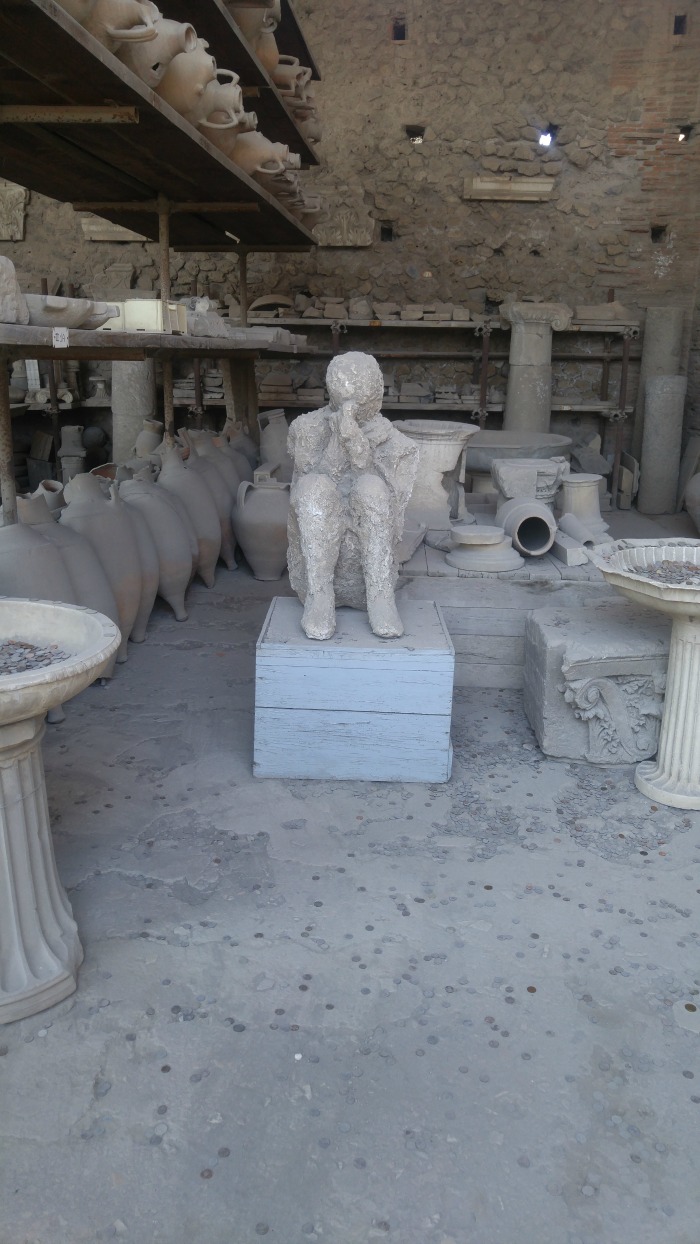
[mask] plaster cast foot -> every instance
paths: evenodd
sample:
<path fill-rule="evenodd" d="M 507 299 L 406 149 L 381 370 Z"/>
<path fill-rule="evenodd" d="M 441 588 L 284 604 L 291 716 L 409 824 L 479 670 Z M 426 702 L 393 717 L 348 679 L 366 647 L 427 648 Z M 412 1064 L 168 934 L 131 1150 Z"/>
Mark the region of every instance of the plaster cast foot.
<path fill-rule="evenodd" d="M 331 638 L 335 630 L 335 601 L 334 592 L 332 588 L 307 595 L 302 618 L 302 628 L 309 639 L 324 640 Z"/>
<path fill-rule="evenodd" d="M 392 591 L 367 600 L 369 622 L 372 632 L 379 637 L 386 638 L 397 638 L 403 635 L 404 628 L 396 607 Z"/>

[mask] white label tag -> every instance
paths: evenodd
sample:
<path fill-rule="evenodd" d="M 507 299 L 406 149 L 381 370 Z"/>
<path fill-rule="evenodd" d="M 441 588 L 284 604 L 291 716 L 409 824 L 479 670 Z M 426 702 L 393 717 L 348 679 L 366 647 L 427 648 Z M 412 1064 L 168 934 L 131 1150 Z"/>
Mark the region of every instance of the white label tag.
<path fill-rule="evenodd" d="M 55 327 L 52 331 L 52 344 L 54 348 L 66 348 L 69 344 L 69 331 L 67 327 Z"/>

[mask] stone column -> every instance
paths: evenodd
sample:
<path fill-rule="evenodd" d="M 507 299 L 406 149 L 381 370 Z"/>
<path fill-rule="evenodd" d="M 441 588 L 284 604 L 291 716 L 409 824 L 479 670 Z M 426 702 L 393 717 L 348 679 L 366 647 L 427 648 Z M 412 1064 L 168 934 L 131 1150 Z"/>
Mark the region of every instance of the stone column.
<path fill-rule="evenodd" d="M 637 506 L 639 512 L 649 514 L 675 513 L 680 466 L 682 433 L 687 377 L 677 376 L 654 376 L 647 380 L 645 387 L 644 421 Z"/>
<path fill-rule="evenodd" d="M 680 307 L 648 307 L 646 313 L 639 384 L 636 402 L 631 447 L 632 456 L 639 461 L 642 450 L 645 404 L 645 384 L 650 377 L 662 375 L 677 375 L 681 370 L 681 353 L 684 319 L 684 310 Z"/>
<path fill-rule="evenodd" d="M 0 727 L 0 1023 L 13 1022 L 55 1005 L 74 991 L 83 955 L 71 909 L 56 869 L 48 813 L 41 744 L 45 728 L 42 716 Z"/>
<path fill-rule="evenodd" d="M 521 303 L 502 304 L 499 314 L 512 324 L 506 405 L 503 428 L 510 431 L 548 432 L 550 427 L 552 374 L 551 376 L 552 330 L 564 331 L 570 326 L 572 310 L 562 303 Z"/>
<path fill-rule="evenodd" d="M 673 807 L 695 810 L 700 809 L 700 731 L 696 728 L 700 709 L 700 628 L 696 617 L 674 617 L 671 639 L 664 706 L 657 759 L 642 762 L 635 771 L 635 784 L 642 793 L 652 800 Z"/>
<path fill-rule="evenodd" d="M 112 366 L 112 435 L 113 441 L 112 460 L 120 465 L 132 457 L 136 437 L 143 427 L 143 420 L 156 418 L 155 362 L 151 360 L 141 361 L 113 361 Z"/>

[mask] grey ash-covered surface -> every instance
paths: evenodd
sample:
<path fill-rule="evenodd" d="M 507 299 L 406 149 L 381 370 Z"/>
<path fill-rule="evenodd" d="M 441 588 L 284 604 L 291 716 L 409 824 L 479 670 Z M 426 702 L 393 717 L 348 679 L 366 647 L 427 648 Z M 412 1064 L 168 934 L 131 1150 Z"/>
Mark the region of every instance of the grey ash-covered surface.
<path fill-rule="evenodd" d="M 253 1244 L 262 1236 L 278 1244 L 396 1242 L 423 1244 L 697 1244 L 700 1009 L 699 937 L 700 817 L 652 805 L 633 787 L 632 771 L 545 761 L 537 749 L 517 691 L 457 690 L 454 709 L 455 770 L 447 786 L 256 780 L 251 777 L 254 645 L 272 594 L 290 589 L 219 570 L 215 590 L 194 589 L 189 622 L 177 624 L 163 607 L 110 686 L 91 688 L 67 707 L 66 723 L 47 732 L 45 758 L 59 869 L 69 891 L 86 951 L 77 994 L 53 1010 L 0 1030 L 0 1244 L 70 1244 L 115 1239 L 130 1244 Z"/>

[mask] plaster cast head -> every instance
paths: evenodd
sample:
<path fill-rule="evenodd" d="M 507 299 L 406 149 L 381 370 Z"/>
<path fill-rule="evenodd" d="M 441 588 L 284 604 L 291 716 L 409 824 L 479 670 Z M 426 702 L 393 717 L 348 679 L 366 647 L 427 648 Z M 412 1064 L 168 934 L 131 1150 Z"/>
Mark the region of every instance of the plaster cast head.
<path fill-rule="evenodd" d="M 336 412 L 346 402 L 352 402 L 357 420 L 361 423 L 368 421 L 380 413 L 384 390 L 384 379 L 381 369 L 373 356 L 360 352 L 349 352 L 336 356 L 329 364 L 326 375 L 326 381 L 331 407 Z"/>

